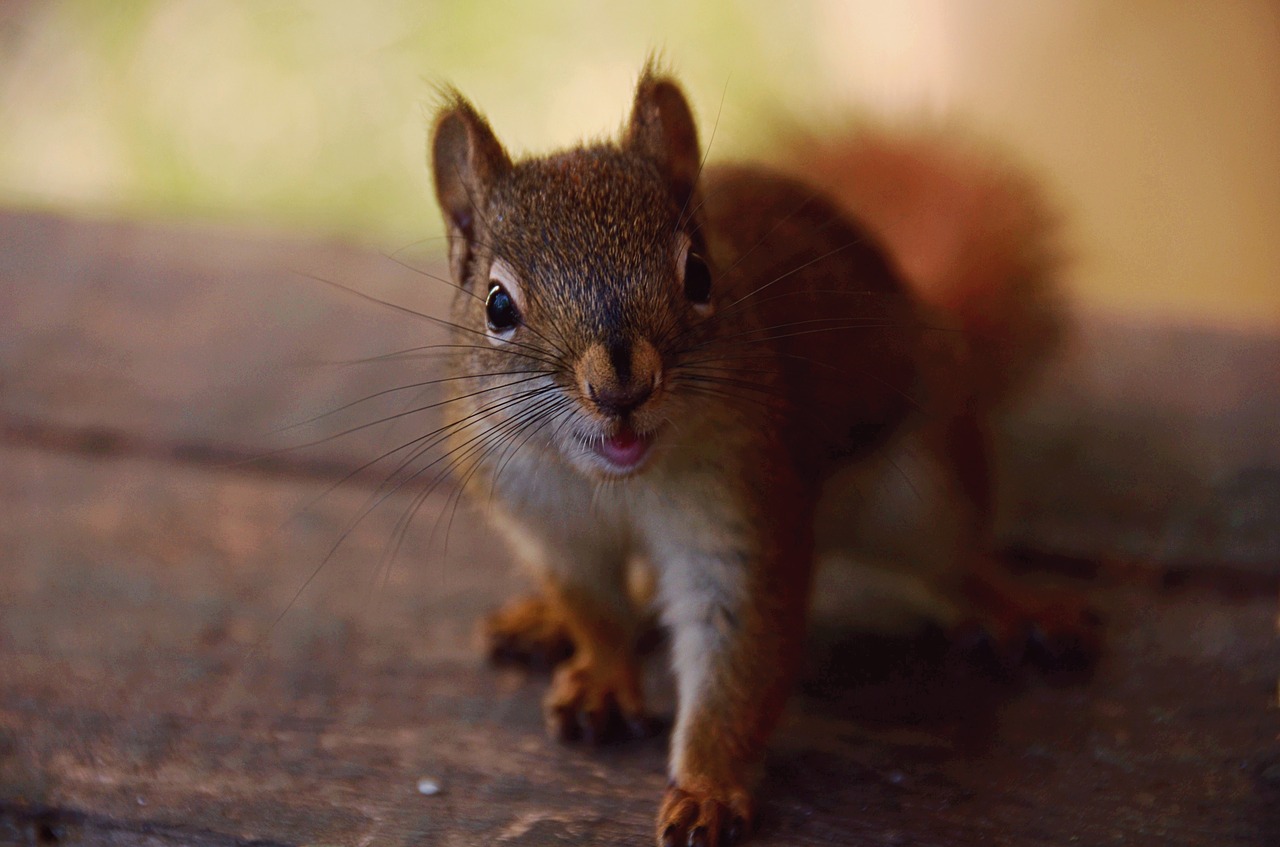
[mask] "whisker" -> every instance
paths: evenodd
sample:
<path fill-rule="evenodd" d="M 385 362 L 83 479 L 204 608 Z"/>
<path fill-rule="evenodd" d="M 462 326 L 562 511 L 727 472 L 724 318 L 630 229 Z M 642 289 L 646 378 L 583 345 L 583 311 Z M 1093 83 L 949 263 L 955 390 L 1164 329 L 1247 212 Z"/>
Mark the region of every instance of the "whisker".
<path fill-rule="evenodd" d="M 561 408 L 557 409 L 553 406 L 547 421 L 540 426 L 545 426 L 554 418 L 564 416 L 562 424 L 572 419 L 572 413 L 576 404 L 567 397 L 561 397 L 560 402 Z M 490 500 L 494 496 L 497 479 L 518 450 L 526 444 L 539 430 L 535 429 L 522 441 L 518 447 L 505 457 L 495 470 L 493 481 L 490 493 Z M 559 432 L 559 427 L 556 432 L 557 437 Z"/>
<path fill-rule="evenodd" d="M 815 189 L 811 192 L 789 212 L 778 219 L 772 228 L 758 239 L 756 243 L 738 256 L 730 267 L 723 271 L 723 275 L 727 276 L 740 265 L 765 243 L 779 229 L 797 215 L 814 199 L 820 196 L 821 192 Z"/>
<path fill-rule="evenodd" d="M 711 397 L 721 401 L 728 400 L 745 402 L 767 410 L 775 410 L 777 406 L 761 397 L 749 396 L 722 389 L 709 387 L 705 385 L 686 385 L 682 387 L 682 391 L 689 394 Z"/>
<path fill-rule="evenodd" d="M 356 516 L 347 523 L 320 564 L 312 573 L 289 605 L 291 605 L 342 545 L 354 530 L 360 524 L 379 506 L 406 485 L 439 463 L 476 440 L 486 435 L 482 432 L 433 460 L 398 482 L 394 480 L 410 463 L 441 442 L 439 441 L 416 448 L 366 500 Z M 551 388 L 535 389 L 518 396 L 515 400 L 523 401 L 542 392 L 555 389 Z M 454 422 L 444 429 L 456 426 L 458 422 Z M 514 398 L 508 398 L 504 403 L 511 403 Z M 402 445 L 396 452 L 409 445 Z M 474 421 L 465 426 L 474 425 Z"/>
<path fill-rule="evenodd" d="M 712 130 L 704 150 L 693 181 L 695 188 L 685 199 L 677 219 L 679 229 L 683 229 L 687 222 L 685 215 L 689 202 L 697 194 L 696 187 L 699 183 L 715 139 L 716 132 L 717 132 L 730 79 L 727 76 L 718 107 Z M 690 218 L 701 207 L 701 203 L 690 214 Z"/>
<path fill-rule="evenodd" d="M 509 376 L 525 373 L 543 373 L 539 371 L 523 370 L 525 371 L 505 371 L 474 374 L 464 374 L 433 379 L 386 389 L 370 394 L 309 418 L 269 430 L 267 434 L 278 434 L 316 422 L 358 405 L 389 394 L 456 381 L 485 378 Z"/>
<path fill-rule="evenodd" d="M 382 299 L 334 281 L 313 274 L 303 273 L 301 275 L 344 292 L 350 295 L 395 311 L 426 320 L 434 324 L 472 335 L 478 335 L 487 339 L 491 337 L 488 333 L 459 324 Z M 520 342 L 502 339 L 496 339 L 503 345 L 531 350 L 538 354 L 543 352 L 537 348 Z"/>
<path fill-rule="evenodd" d="M 815 264 L 852 247 L 857 246 L 865 242 L 865 238 L 859 238 L 850 240 L 843 244 L 820 254 L 777 276 L 748 293 L 743 295 L 725 307 L 726 311 L 732 310 L 740 304 L 781 281 Z"/>
<path fill-rule="evenodd" d="M 448 544 L 457 510 L 463 491 L 475 473 L 494 451 L 503 447 L 502 441 L 511 441 L 527 429 L 531 430 L 512 451 L 510 444 L 503 448 L 507 451 L 492 475 L 490 497 L 492 497 L 497 483 L 498 476 L 516 452 L 523 446 L 547 424 L 548 412 L 554 415 L 557 404 L 562 406 L 573 402 L 562 396 L 551 397 L 514 419 L 520 421 L 520 425 L 504 434 L 502 438 L 474 461 L 471 468 L 451 497 L 450 517 L 445 530 L 444 548 L 447 552 Z"/>
<path fill-rule="evenodd" d="M 467 296 L 483 302 L 482 298 L 456 284 L 452 278 L 441 276 L 410 264 L 406 261 L 399 258 L 398 254 L 412 246 L 424 243 L 427 239 L 423 239 L 389 254 L 383 252 L 382 257 L 399 266 L 416 274 L 448 286 Z"/>
<path fill-rule="evenodd" d="M 249 464 L 279 455 L 318 446 L 375 426 L 457 402 L 490 392 L 504 389 L 545 377 L 545 373 L 536 373 L 532 376 L 479 390 L 390 415 L 349 428 L 340 432 L 305 443 L 276 449 L 233 464 L 238 465 Z"/>
<path fill-rule="evenodd" d="M 491 440 L 499 438 L 510 422 L 503 422 L 489 431 L 480 434 L 416 471 L 400 483 L 397 488 L 415 480 L 425 471 L 446 458 L 451 458 L 450 462 L 437 472 L 434 478 L 420 490 L 413 493 L 409 504 L 393 526 L 392 534 L 380 557 L 380 570 L 385 561 L 388 574 L 398 554 L 413 518 L 438 487 L 467 456 L 474 452 L 477 444 L 482 447 Z M 465 486 L 465 481 L 457 487 L 459 493 Z M 432 539 L 436 533 L 433 528 Z"/>
<path fill-rule="evenodd" d="M 491 351 L 506 356 L 523 359 L 552 367 L 559 367 L 559 362 L 553 359 L 528 354 L 513 350 L 495 348 L 490 345 L 482 345 L 447 343 L 439 343 L 419 346 L 363 358 L 336 361 L 329 363 L 341 366 L 366 364 L 422 358 L 428 358 L 429 354 L 439 351 L 443 352 L 461 350 L 470 350 Z"/>
<path fill-rule="evenodd" d="M 426 470 L 447 458 L 452 457 L 448 465 L 441 469 L 423 492 L 414 497 L 424 499 L 458 468 L 462 462 L 479 451 L 483 451 L 481 458 L 488 453 L 488 446 L 491 442 L 498 446 L 506 434 L 522 422 L 536 417 L 544 409 L 555 403 L 558 398 L 553 396 L 539 401 L 531 407 L 518 411 L 515 416 L 498 424 L 488 431 L 482 432 L 455 447 L 448 452 L 417 471 L 400 483 L 398 487 L 414 480 Z M 467 475 L 461 482 L 457 494 L 462 491 L 471 476 L 479 466 L 478 458 Z M 433 527 L 432 539 L 436 531 Z"/>
<path fill-rule="evenodd" d="M 702 373 L 695 371 L 681 373 L 678 377 L 689 381 L 711 383 L 719 385 L 737 387 L 772 396 L 783 397 L 788 396 L 786 392 L 778 387 L 709 373 Z"/>
<path fill-rule="evenodd" d="M 865 330 L 876 329 L 915 329 L 922 328 L 915 325 L 873 322 L 858 322 L 834 326 L 823 327 L 755 338 L 747 338 L 740 340 L 729 338 L 723 340 L 727 342 L 732 341 L 730 347 L 776 341 L 791 338 L 823 333 L 847 331 L 857 329 Z M 818 319 L 814 321 L 803 321 L 792 324 L 782 325 L 779 328 L 828 320 L 829 319 Z"/>
<path fill-rule="evenodd" d="M 351 480 L 393 455 L 423 442 L 429 442 L 413 450 L 391 473 L 388 479 L 392 478 L 423 453 L 442 443 L 453 433 L 474 425 L 479 419 L 516 403 L 523 401 L 530 392 L 526 392 L 514 398 L 505 398 L 455 421 L 450 422 L 430 432 L 416 437 L 405 443 L 384 452 L 347 473 L 298 510 L 299 514 L 307 512 L 323 499 Z M 381 490 L 384 481 L 375 491 Z"/>
<path fill-rule="evenodd" d="M 831 329 L 844 328 L 906 328 L 910 325 L 890 323 L 877 319 L 858 319 L 845 316 L 807 319 L 753 328 L 732 334 L 716 337 L 690 349 L 694 350 L 712 348 L 742 339 L 748 339 L 748 343 L 771 341 L 791 337 L 791 334 L 775 335 L 767 334 L 781 330 L 821 323 L 838 324 Z"/>

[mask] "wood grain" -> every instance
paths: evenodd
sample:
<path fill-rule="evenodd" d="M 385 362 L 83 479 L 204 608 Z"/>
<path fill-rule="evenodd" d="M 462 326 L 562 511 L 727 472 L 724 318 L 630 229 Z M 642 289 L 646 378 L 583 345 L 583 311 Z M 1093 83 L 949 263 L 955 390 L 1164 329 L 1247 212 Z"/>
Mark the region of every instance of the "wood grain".
<path fill-rule="evenodd" d="M 665 740 L 590 751 L 546 740 L 538 705 L 546 678 L 483 666 L 473 640 L 476 617 L 517 589 L 502 550 L 446 484 L 430 495 L 392 556 L 397 523 L 414 505 L 410 492 L 392 493 L 343 537 L 382 479 L 375 472 L 333 484 L 423 422 L 365 431 L 253 465 L 239 460 L 403 409 L 404 397 L 287 434 L 271 430 L 384 388 L 431 377 L 431 359 L 384 361 L 375 371 L 314 363 L 378 355 L 438 339 L 429 323 L 364 301 L 307 277 L 308 273 L 438 315 L 444 286 L 384 256 L 351 247 L 167 226 L 85 221 L 0 213 L 0 755 L 0 843 L 149 845 L 438 844 L 644 844 L 665 778 Z M 771 754 L 760 845 L 1114 844 L 1262 845 L 1280 842 L 1280 752 L 1277 748 L 1275 599 L 1280 580 L 1280 392 L 1274 391 L 1280 340 L 1166 328 L 1088 320 L 1052 383 L 1005 433 L 1005 534 L 1032 571 L 1073 572 L 1107 617 L 1107 651 L 1092 674 L 1069 677 L 1027 670 L 1001 677 L 954 661 L 936 638 L 883 639 L 824 616 L 815 622 L 805 676 Z M 670 713 L 672 694 L 659 650 L 646 677 L 658 711 Z M 439 794 L 418 793 L 419 779 L 438 782 Z"/>

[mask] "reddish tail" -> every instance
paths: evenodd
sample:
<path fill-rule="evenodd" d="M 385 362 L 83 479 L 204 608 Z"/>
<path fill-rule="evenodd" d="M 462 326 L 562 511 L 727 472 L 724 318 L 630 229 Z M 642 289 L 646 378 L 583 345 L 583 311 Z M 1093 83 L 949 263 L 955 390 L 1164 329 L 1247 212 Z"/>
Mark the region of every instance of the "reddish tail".
<path fill-rule="evenodd" d="M 1062 338 L 1065 323 L 1055 284 L 1060 262 L 1053 241 L 1056 225 L 1036 185 L 1023 173 L 979 147 L 935 134 L 860 130 L 835 139 L 800 138 L 791 142 L 789 159 L 807 180 L 828 190 L 881 239 L 920 298 L 930 306 L 951 315 L 965 331 L 971 376 L 970 396 L 982 406 L 993 406 L 1025 384 Z"/>

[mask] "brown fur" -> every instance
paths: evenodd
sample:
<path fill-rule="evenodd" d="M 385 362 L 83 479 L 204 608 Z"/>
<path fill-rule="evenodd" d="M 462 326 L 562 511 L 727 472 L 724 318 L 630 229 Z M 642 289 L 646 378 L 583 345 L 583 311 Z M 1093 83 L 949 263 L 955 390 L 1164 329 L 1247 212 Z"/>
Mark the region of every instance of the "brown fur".
<path fill-rule="evenodd" d="M 723 845 L 746 833 L 755 815 L 751 799 L 765 750 L 798 668 L 814 566 L 814 517 L 824 480 L 845 463 L 864 460 L 911 420 L 924 420 L 938 455 L 949 462 L 971 515 L 966 536 L 975 557 L 988 551 L 989 484 L 984 421 L 971 416 L 979 382 L 956 375 L 982 358 L 955 352 L 948 317 L 917 301 L 873 236 L 806 184 L 757 168 L 703 168 L 694 121 L 678 85 L 649 66 L 639 82 L 630 121 L 618 143 L 589 145 L 512 163 L 478 112 L 457 96 L 440 112 L 432 139 L 437 194 L 450 231 L 451 261 L 459 291 L 452 316 L 461 353 L 452 442 L 469 486 L 491 503 L 492 522 L 543 586 L 541 598 L 494 619 L 490 629 L 505 639 L 566 631 L 576 651 L 557 671 L 545 704 L 549 729 L 558 736 L 600 738 L 612 724 L 646 724 L 634 646 L 649 614 L 634 601 L 635 574 L 647 574 L 656 612 L 671 634 L 679 701 L 672 741 L 671 786 L 658 812 L 657 843 Z M 520 309 L 518 328 L 487 328 L 486 297 L 498 286 Z M 684 286 L 701 261 L 710 271 L 712 300 L 700 303 Z M 643 457 L 614 461 L 604 445 L 643 444 Z"/>
<path fill-rule="evenodd" d="M 865 124 L 821 137 L 793 131 L 779 158 L 786 168 L 818 183 L 848 212 L 877 235 L 921 302 L 950 317 L 962 328 L 970 395 L 985 407 L 996 406 L 1029 382 L 1059 343 L 1066 329 L 1055 278 L 1062 265 L 1061 248 L 1055 243 L 1056 220 L 1039 188 L 1028 176 L 978 142 L 938 130 L 897 131 Z"/>

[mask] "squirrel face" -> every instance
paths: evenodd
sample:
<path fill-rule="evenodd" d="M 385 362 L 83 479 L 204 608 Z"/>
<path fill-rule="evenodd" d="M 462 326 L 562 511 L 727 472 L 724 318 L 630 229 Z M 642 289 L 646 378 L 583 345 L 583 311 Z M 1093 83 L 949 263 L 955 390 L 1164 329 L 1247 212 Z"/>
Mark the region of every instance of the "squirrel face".
<path fill-rule="evenodd" d="M 688 399 L 673 390 L 672 372 L 679 368 L 681 356 L 701 340 L 702 322 L 712 312 L 712 273 L 701 231 L 696 190 L 699 153 L 692 117 L 680 92 L 670 82 L 642 79 L 630 123 L 620 143 L 589 146 L 513 164 L 482 117 L 466 101 L 456 96 L 437 118 L 432 146 L 436 190 L 449 230 L 451 270 L 459 289 L 453 316 L 457 332 L 466 336 L 463 370 L 483 383 L 477 423 L 487 434 L 523 448 L 551 449 L 586 474 L 611 477 L 634 475 L 647 465 L 668 421 Z"/>

